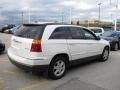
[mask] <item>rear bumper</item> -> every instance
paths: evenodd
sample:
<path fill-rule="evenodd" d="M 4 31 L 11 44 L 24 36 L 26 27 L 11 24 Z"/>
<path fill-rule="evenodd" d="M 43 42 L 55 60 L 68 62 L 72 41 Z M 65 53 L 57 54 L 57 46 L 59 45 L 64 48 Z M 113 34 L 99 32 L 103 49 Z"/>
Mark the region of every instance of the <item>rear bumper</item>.
<path fill-rule="evenodd" d="M 13 64 L 18 67 L 25 70 L 30 71 L 43 71 L 48 69 L 49 67 L 49 60 L 48 59 L 44 59 L 44 58 L 39 60 L 29 59 L 25 58 L 15 55 L 13 51 L 10 49 L 9 48 L 7 53 L 8 55 L 9 60 L 13 63 L 11 64 Z"/>
<path fill-rule="evenodd" d="M 23 64 L 20 63 L 15 61 L 8 56 L 10 61 L 12 61 L 10 62 L 19 68 L 27 71 L 31 71 L 33 72 L 36 71 L 34 72 L 38 71 L 37 72 L 41 71 L 45 71 L 48 70 L 49 66 L 50 65 L 42 65 L 30 66 Z"/>

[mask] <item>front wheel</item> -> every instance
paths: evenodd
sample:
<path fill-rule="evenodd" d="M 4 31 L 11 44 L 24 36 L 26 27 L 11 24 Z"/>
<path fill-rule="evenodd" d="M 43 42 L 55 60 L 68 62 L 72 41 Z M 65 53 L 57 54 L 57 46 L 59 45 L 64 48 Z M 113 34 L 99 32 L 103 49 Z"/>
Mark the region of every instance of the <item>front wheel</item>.
<path fill-rule="evenodd" d="M 100 62 L 101 61 L 107 61 L 109 57 L 109 51 L 110 53 L 109 47 L 105 47 L 101 56 Z"/>
<path fill-rule="evenodd" d="M 48 73 L 48 75 L 50 78 L 55 80 L 58 79 L 62 78 L 65 74 L 66 73 L 67 65 L 66 58 L 61 56 L 57 56 L 59 57 L 54 58 L 50 65 Z"/>

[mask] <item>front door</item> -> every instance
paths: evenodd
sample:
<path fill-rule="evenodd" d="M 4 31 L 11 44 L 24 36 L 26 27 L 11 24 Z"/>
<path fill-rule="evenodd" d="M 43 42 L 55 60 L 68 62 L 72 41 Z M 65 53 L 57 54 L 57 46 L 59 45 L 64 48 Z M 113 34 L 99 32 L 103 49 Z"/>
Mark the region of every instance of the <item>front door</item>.
<path fill-rule="evenodd" d="M 100 50 L 104 50 L 102 48 L 104 47 L 99 43 L 101 43 L 100 40 L 96 40 L 96 36 L 88 30 L 83 28 L 84 38 L 86 41 L 86 48 L 87 54 L 85 55 L 89 56 L 93 56 L 96 55 L 101 54 L 102 51 Z"/>

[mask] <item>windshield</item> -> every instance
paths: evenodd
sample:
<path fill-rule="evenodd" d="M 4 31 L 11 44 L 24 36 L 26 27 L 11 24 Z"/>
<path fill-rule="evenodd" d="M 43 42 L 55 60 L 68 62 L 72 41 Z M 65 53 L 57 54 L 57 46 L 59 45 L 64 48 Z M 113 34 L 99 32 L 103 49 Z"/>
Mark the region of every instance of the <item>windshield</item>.
<path fill-rule="evenodd" d="M 95 33 L 102 33 L 102 30 L 100 29 L 89 29 Z"/>

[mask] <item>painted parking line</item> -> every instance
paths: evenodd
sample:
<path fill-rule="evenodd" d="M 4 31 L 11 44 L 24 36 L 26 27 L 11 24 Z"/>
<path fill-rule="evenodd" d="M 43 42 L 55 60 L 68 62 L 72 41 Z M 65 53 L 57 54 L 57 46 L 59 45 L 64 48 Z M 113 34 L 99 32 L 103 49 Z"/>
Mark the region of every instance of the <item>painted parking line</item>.
<path fill-rule="evenodd" d="M 5 73 L 14 74 L 16 75 L 16 72 L 6 70 L 2 71 Z"/>
<path fill-rule="evenodd" d="M 0 62 L 9 62 L 9 60 L 0 60 Z"/>
<path fill-rule="evenodd" d="M 26 74 L 18 71 L 5 70 L 2 72 L 8 75 L 16 76 L 20 76 L 24 74 Z"/>
<path fill-rule="evenodd" d="M 27 90 L 32 89 L 38 86 L 40 87 L 41 86 L 45 85 L 50 81 L 46 79 L 40 79 L 40 82 L 39 83 L 31 84 L 27 86 L 23 86 L 23 87 L 16 89 L 19 90 Z M 4 70 L 3 72 L 8 74 L 17 75 L 19 73 L 12 71 L 8 70 Z"/>
<path fill-rule="evenodd" d="M 0 77 L 0 90 L 8 90 L 8 88 L 9 87 L 5 86 L 4 82 L 5 82 L 3 78 Z"/>
<path fill-rule="evenodd" d="M 0 60 L 4 59 L 8 59 L 8 57 L 4 56 L 2 57 L 0 57 Z"/>
<path fill-rule="evenodd" d="M 115 53 L 110 53 L 116 55 L 120 55 L 120 52 L 113 52 Z"/>
<path fill-rule="evenodd" d="M 40 79 L 40 83 L 38 83 L 27 86 L 20 88 L 16 89 L 19 90 L 30 90 L 31 88 L 31 90 L 38 86 L 40 89 L 40 85 L 41 86 L 48 84 L 49 81 L 45 80 L 43 80 L 41 81 Z"/>

